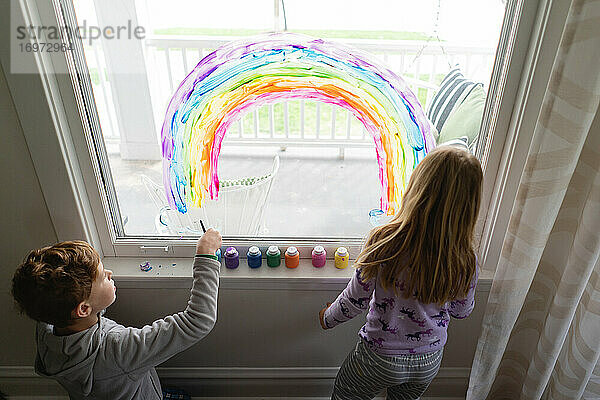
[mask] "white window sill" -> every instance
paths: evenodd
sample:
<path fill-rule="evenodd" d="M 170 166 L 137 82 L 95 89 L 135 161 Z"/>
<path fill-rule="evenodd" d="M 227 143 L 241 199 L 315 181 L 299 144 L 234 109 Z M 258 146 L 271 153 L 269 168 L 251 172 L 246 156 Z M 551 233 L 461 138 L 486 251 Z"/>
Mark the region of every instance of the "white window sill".
<path fill-rule="evenodd" d="M 227 289 L 270 289 L 313 290 L 339 290 L 343 289 L 354 272 L 351 259 L 349 267 L 342 269 L 335 268 L 332 260 L 327 260 L 327 264 L 321 268 L 315 268 L 312 264 L 310 259 L 301 259 L 298 267 L 294 269 L 286 268 L 283 261 L 280 266 L 274 268 L 267 266 L 264 258 L 261 268 L 253 269 L 248 267 L 246 259 L 240 258 L 240 266 L 236 269 L 229 269 L 222 265 L 220 273 L 220 287 Z M 192 277 L 192 258 L 151 258 L 117 257 L 105 257 L 103 261 L 104 267 L 113 271 L 116 284 L 118 288 L 190 288 Z M 490 272 L 484 271 L 480 275 L 477 290 L 489 291 L 493 276 Z M 140 265 L 148 261 L 153 268 L 148 271 L 141 271 Z"/>

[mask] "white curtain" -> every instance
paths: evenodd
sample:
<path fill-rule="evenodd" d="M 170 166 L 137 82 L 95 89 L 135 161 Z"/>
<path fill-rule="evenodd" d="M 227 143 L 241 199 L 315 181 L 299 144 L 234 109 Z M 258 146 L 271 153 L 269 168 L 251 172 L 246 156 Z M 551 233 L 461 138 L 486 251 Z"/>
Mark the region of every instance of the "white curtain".
<path fill-rule="evenodd" d="M 600 399 L 600 262 L 600 114 L 598 108 L 600 97 L 600 0 L 573 0 L 536 127 L 492 286 L 471 373 L 467 399 Z"/>

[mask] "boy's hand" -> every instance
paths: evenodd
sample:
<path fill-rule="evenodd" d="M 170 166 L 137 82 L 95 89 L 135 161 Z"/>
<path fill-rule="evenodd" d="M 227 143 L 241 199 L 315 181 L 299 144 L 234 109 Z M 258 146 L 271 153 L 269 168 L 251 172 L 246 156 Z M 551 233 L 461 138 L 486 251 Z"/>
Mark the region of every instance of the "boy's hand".
<path fill-rule="evenodd" d="M 215 254 L 216 250 L 220 248 L 222 242 L 222 238 L 219 232 L 211 228 L 209 228 L 198 241 L 196 247 L 196 254 L 208 254 L 212 255 Z"/>
<path fill-rule="evenodd" d="M 325 324 L 324 318 L 324 314 L 327 309 L 332 305 L 328 301 L 327 306 L 320 310 L 319 315 L 319 319 L 322 329 L 327 330 L 325 329 L 329 329 Z"/>

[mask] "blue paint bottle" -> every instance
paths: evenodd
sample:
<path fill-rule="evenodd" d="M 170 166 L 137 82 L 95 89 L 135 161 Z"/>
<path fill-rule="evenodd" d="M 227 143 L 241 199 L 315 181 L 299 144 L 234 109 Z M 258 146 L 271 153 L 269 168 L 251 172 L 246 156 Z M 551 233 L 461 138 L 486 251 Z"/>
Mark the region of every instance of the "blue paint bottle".
<path fill-rule="evenodd" d="M 217 259 L 220 263 L 221 262 L 222 252 L 221 254 L 221 249 L 217 249 L 215 253 L 216 257 L 217 255 Z"/>
<path fill-rule="evenodd" d="M 256 246 L 251 246 L 248 251 L 247 254 L 247 261 L 250 268 L 258 268 L 261 266 L 262 262 L 262 255 L 260 249 Z"/>

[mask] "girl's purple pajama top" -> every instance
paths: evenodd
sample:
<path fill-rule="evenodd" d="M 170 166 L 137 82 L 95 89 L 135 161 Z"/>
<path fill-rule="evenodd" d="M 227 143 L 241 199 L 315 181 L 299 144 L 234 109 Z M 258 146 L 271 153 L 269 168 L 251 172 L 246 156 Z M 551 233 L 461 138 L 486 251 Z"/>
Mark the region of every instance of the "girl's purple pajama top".
<path fill-rule="evenodd" d="M 368 309 L 366 323 L 358 333 L 363 342 L 371 349 L 380 355 L 393 356 L 408 354 L 421 354 L 439 350 L 445 345 L 447 338 L 447 327 L 451 317 L 462 319 L 468 316 L 473 309 L 475 288 L 478 277 L 478 267 L 466 298 L 448 302 L 442 306 L 436 304 L 422 304 L 413 295 L 406 299 L 401 296 L 397 297 L 392 290 L 384 290 L 377 277 L 367 281 L 361 281 L 359 268 L 345 288 L 324 314 L 324 322 L 329 329 L 341 323 L 347 321 Z M 399 279 L 395 282 L 400 294 L 404 289 L 404 280 Z"/>

